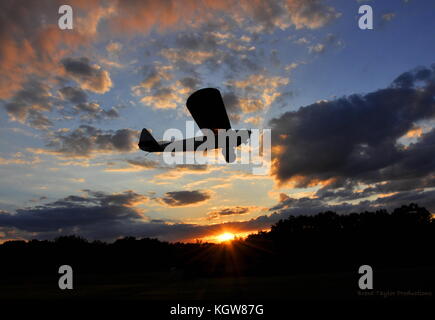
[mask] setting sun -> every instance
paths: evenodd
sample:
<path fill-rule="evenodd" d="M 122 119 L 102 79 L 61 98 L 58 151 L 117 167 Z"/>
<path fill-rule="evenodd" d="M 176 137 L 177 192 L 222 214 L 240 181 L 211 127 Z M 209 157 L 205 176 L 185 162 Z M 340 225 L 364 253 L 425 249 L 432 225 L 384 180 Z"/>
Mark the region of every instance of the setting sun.
<path fill-rule="evenodd" d="M 225 232 L 225 233 L 218 235 L 217 238 L 218 242 L 223 242 L 230 241 L 234 240 L 235 236 L 234 234 L 229 232 Z"/>

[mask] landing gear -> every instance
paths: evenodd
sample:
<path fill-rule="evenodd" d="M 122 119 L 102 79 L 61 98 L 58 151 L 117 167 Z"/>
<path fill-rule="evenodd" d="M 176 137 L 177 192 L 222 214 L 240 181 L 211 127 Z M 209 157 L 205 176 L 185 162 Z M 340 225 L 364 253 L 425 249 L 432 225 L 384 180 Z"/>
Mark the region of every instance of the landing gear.
<path fill-rule="evenodd" d="M 222 149 L 222 153 L 227 163 L 232 163 L 236 160 L 236 156 L 235 147 L 230 146 L 227 142 L 227 145 L 223 148 Z"/>

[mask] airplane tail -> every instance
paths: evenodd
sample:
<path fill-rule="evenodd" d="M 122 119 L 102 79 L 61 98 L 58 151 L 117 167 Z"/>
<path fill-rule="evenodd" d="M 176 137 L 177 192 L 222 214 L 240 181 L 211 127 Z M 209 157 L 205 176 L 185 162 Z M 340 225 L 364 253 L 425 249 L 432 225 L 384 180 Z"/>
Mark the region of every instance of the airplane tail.
<path fill-rule="evenodd" d="M 160 146 L 158 142 L 157 142 L 148 130 L 144 128 L 141 133 L 139 143 L 139 148 L 142 150 L 150 152 L 160 151 Z"/>

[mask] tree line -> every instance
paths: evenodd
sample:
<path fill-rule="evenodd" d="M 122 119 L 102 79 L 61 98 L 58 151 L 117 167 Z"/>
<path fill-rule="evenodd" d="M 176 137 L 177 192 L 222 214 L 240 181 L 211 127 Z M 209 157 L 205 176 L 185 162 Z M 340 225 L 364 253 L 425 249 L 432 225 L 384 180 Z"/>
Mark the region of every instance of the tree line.
<path fill-rule="evenodd" d="M 90 241 L 74 235 L 60 237 L 53 240 L 8 241 L 0 245 L 0 280 L 6 281 L 15 275 L 34 277 L 51 275 L 56 278 L 59 265 L 72 265 L 75 274 L 133 274 L 162 272 L 182 277 L 209 277 L 227 275 L 272 275 L 306 273 L 353 272 L 363 263 L 379 268 L 435 267 L 433 248 L 435 241 L 435 223 L 430 212 L 416 204 L 408 204 L 389 212 L 385 210 L 369 211 L 344 215 L 329 211 L 309 216 L 291 216 L 272 225 L 270 231 L 252 234 L 244 239 L 238 239 L 226 244 L 202 243 L 171 243 L 155 239 L 127 237 L 108 243 L 100 241 Z"/>

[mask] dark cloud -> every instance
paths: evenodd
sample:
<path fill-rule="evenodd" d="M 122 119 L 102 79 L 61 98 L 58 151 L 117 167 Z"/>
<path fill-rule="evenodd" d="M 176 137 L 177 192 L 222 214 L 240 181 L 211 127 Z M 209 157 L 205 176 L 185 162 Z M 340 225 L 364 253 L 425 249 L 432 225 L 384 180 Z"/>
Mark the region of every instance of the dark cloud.
<path fill-rule="evenodd" d="M 79 88 L 77 87 L 66 86 L 66 87 L 61 88 L 59 91 L 64 99 L 65 99 L 71 102 L 71 103 L 78 104 L 87 102 L 87 96 L 85 92 Z"/>
<path fill-rule="evenodd" d="M 334 188 L 344 184 L 348 179 L 367 184 L 386 182 L 393 186 L 392 180 L 422 179 L 419 183 L 427 184 L 427 178 L 435 170 L 434 150 L 435 144 L 435 130 L 422 135 L 418 141 L 405 147 L 397 142 L 420 121 L 431 119 L 435 116 L 435 65 L 431 68 L 420 68 L 399 76 L 389 88 L 379 90 L 363 95 L 353 95 L 335 100 L 315 103 L 293 112 L 288 112 L 270 121 L 275 151 L 273 163 L 273 174 L 279 183 L 294 182 L 296 186 L 305 187 L 321 182 L 336 183 Z"/>
<path fill-rule="evenodd" d="M 157 168 L 161 165 L 156 161 L 140 158 L 138 159 L 130 159 L 126 160 L 127 162 L 128 163 L 134 166 L 137 166 L 150 169 Z"/>
<path fill-rule="evenodd" d="M 240 106 L 239 100 L 237 96 L 232 92 L 225 92 L 222 96 L 228 115 L 231 121 L 233 121 L 236 123 L 240 121 L 242 110 Z"/>
<path fill-rule="evenodd" d="M 93 192 L 89 190 L 85 190 L 86 196 L 69 196 L 63 199 L 50 203 L 32 208 L 20 209 L 14 214 L 3 212 L 0 215 L 0 227 L 13 228 L 28 232 L 72 232 L 80 227 L 98 224 L 102 222 L 107 223 L 116 223 L 117 221 L 141 219 L 141 215 L 132 207 L 134 204 L 146 201 L 147 198 L 132 191 L 128 191 L 118 194 L 108 194 L 101 192 Z"/>
<path fill-rule="evenodd" d="M 433 71 L 434 67 L 432 67 L 432 70 L 428 68 L 423 67 L 419 67 L 412 71 L 403 73 L 400 75 L 393 81 L 392 86 L 396 88 L 402 88 L 404 89 L 409 88 L 413 88 L 417 84 L 427 82 L 431 83 L 433 85 L 434 78 Z"/>
<path fill-rule="evenodd" d="M 211 219 L 215 219 L 224 216 L 241 215 L 249 213 L 252 209 L 252 207 L 240 206 L 236 206 L 232 207 L 228 207 L 222 208 L 212 211 L 207 214 L 210 220 Z"/>
<path fill-rule="evenodd" d="M 270 211 L 273 211 L 284 217 L 291 215 L 297 216 L 298 215 L 312 215 L 322 212 L 330 210 L 335 211 L 339 213 L 348 213 L 353 212 L 354 207 L 355 206 L 347 203 L 336 205 L 330 205 L 326 202 L 319 198 L 308 198 L 310 197 L 294 198 L 290 197 L 284 194 L 281 194 L 281 199 L 279 203 L 271 208 L 270 207 Z"/>
<path fill-rule="evenodd" d="M 67 74 L 71 76 L 74 80 L 80 84 L 81 88 L 97 93 L 101 94 L 109 91 L 112 86 L 112 82 L 108 71 L 102 70 L 100 66 L 91 64 L 89 59 L 85 57 L 77 58 L 73 58 L 69 57 L 65 58 L 61 61 Z"/>
<path fill-rule="evenodd" d="M 180 82 L 183 86 L 184 87 L 189 89 L 193 92 L 194 90 L 198 89 L 201 83 L 201 80 L 197 78 L 191 77 L 185 77 L 181 79 L 180 78 Z"/>
<path fill-rule="evenodd" d="M 96 120 L 110 119 L 114 119 L 119 117 L 118 111 L 114 106 L 108 110 L 103 110 L 99 104 L 94 102 L 90 102 L 88 103 L 81 103 L 75 106 L 74 105 L 74 109 L 77 113 L 82 114 L 80 117 L 81 120 L 87 122 L 92 122 Z"/>
<path fill-rule="evenodd" d="M 180 173 L 181 172 L 206 172 L 210 169 L 208 165 L 183 164 L 177 165 L 167 165 L 158 161 L 138 157 L 133 159 L 126 159 L 125 161 L 129 164 L 133 166 L 141 167 L 145 169 L 158 169 L 163 171 Z"/>
<path fill-rule="evenodd" d="M 203 82 L 201 75 L 205 67 L 209 73 L 220 72 L 224 72 L 227 78 L 231 78 L 243 72 L 259 72 L 262 70 L 264 57 L 258 55 L 254 45 L 250 43 L 252 39 L 248 37 L 249 41 L 244 41 L 234 35 L 223 25 L 208 24 L 198 32 L 181 32 L 177 33 L 174 47 L 164 45 L 160 45 L 159 50 L 159 54 L 167 60 L 174 71 L 184 76 L 178 80 L 181 86 L 191 92 L 198 88 Z M 161 86 L 161 83 L 155 82 L 156 86 Z M 148 70 L 154 68 L 148 66 Z M 237 28 L 236 24 L 232 27 Z"/>
<path fill-rule="evenodd" d="M 84 57 L 80 58 L 76 58 L 78 59 L 70 58 L 65 58 L 62 62 L 66 71 L 74 75 L 85 77 L 91 77 L 95 75 L 95 68 L 92 68 L 92 67 L 88 58 Z"/>
<path fill-rule="evenodd" d="M 50 96 L 49 87 L 38 80 L 30 80 L 25 84 L 23 88 L 16 93 L 9 102 L 4 104 L 4 106 L 8 114 L 11 119 L 22 123 L 26 123 L 33 127 L 40 129 L 46 129 L 52 125 L 52 122 L 43 113 L 50 112 L 53 108 L 54 99 Z"/>
<path fill-rule="evenodd" d="M 308 198 L 294 199 L 282 193 L 280 202 L 270 209 L 271 215 L 264 215 L 245 221 L 221 223 L 209 225 L 186 224 L 160 219 L 146 220 L 134 206 L 146 202 L 148 198 L 133 191 L 126 191 L 114 194 L 84 190 L 85 195 L 72 195 L 51 203 L 31 208 L 21 209 L 12 214 L 4 211 L 0 211 L 0 231 L 4 233 L 4 238 L 45 239 L 50 239 L 63 235 L 75 234 L 90 239 L 96 239 L 112 241 L 120 237 L 130 236 L 141 237 L 156 237 L 163 240 L 173 241 L 190 240 L 219 234 L 223 232 L 253 232 L 270 228 L 271 225 L 291 215 L 312 215 L 330 210 L 343 214 L 385 208 L 390 210 L 403 204 L 415 201 L 433 211 L 435 207 L 435 191 L 405 192 L 371 201 L 364 201 L 357 204 L 346 203 L 331 205 L 320 199 Z"/>
<path fill-rule="evenodd" d="M 90 157 L 93 152 L 129 152 L 137 149 L 138 132 L 130 129 L 120 129 L 115 131 L 111 130 L 106 131 L 87 125 L 83 125 L 72 131 L 66 131 L 61 130 L 51 134 L 48 146 L 54 149 L 56 153 L 67 155 L 71 157 Z"/>
<path fill-rule="evenodd" d="M 59 91 L 63 99 L 74 104 L 75 104 L 71 110 L 68 109 L 63 111 L 66 116 L 80 114 L 80 119 L 85 122 L 89 123 L 100 120 L 107 119 L 112 119 L 120 117 L 118 111 L 114 106 L 108 110 L 103 109 L 97 102 L 88 102 L 87 94 L 81 88 L 75 87 L 67 86 L 60 89 Z"/>
<path fill-rule="evenodd" d="M 296 216 L 301 215 L 313 215 L 320 212 L 333 211 L 341 214 L 345 214 L 382 209 L 392 210 L 403 205 L 411 203 L 415 203 L 426 208 L 431 212 L 435 212 L 435 190 L 426 191 L 422 190 L 401 191 L 391 195 L 386 195 L 373 200 L 365 200 L 357 202 L 343 202 L 336 204 L 328 203 L 328 197 L 324 197 L 310 198 L 306 197 L 300 198 L 293 198 L 281 193 L 281 199 L 278 204 L 269 209 L 277 215 L 284 218 L 290 215 Z"/>
<path fill-rule="evenodd" d="M 90 239 L 96 239 L 112 241 L 120 237 L 130 236 L 141 237 L 156 237 L 163 240 L 175 241 L 184 240 L 190 240 L 221 233 L 225 230 L 236 232 L 254 231 L 267 228 L 279 219 L 280 215 L 274 214 L 267 216 L 263 216 L 243 222 L 233 222 L 220 224 L 206 225 L 187 224 L 159 219 L 147 220 L 135 206 L 146 202 L 149 198 L 130 190 L 111 194 L 97 191 L 83 190 L 84 195 L 71 195 L 53 202 L 30 208 L 19 209 L 14 213 L 0 211 L 0 232 L 4 233 L 3 238 L 44 239 L 51 239 L 63 235 L 75 234 Z"/>
<path fill-rule="evenodd" d="M 203 202 L 210 199 L 211 197 L 210 193 L 206 191 L 198 190 L 191 191 L 176 191 L 168 192 L 162 197 L 158 199 L 160 202 L 172 207 L 195 205 Z"/>
<path fill-rule="evenodd" d="M 181 33 L 177 34 L 176 41 L 175 39 L 178 48 L 181 48 L 195 50 L 207 50 L 205 51 L 213 50 L 217 48 L 219 42 L 219 38 L 218 38 L 216 33 L 207 32 L 203 33 L 193 32 L 187 33 Z"/>

